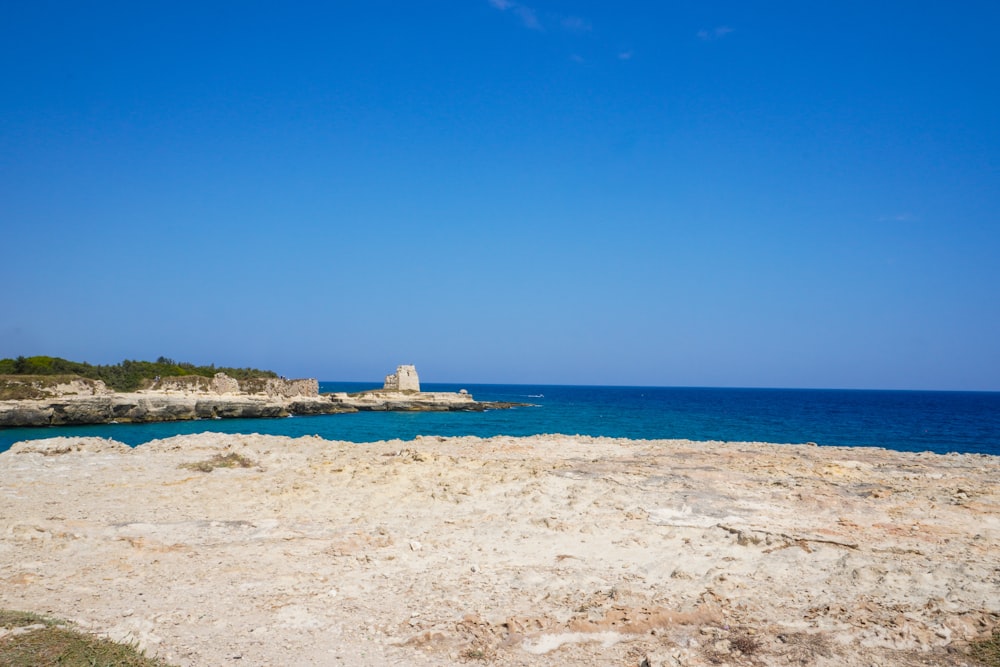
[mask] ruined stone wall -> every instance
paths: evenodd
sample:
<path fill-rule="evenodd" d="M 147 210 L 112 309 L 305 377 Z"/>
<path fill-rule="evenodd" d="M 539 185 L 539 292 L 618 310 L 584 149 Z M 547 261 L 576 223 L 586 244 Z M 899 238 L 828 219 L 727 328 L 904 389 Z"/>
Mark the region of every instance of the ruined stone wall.
<path fill-rule="evenodd" d="M 301 379 L 291 380 L 272 378 L 267 381 L 265 392 L 270 396 L 288 398 L 318 396 L 319 394 L 318 380 L 314 379 Z"/>
<path fill-rule="evenodd" d="M 265 395 L 270 398 L 286 398 L 318 396 L 318 381 L 314 379 L 304 379 L 290 380 L 279 378 L 256 377 L 238 380 L 220 372 L 211 379 L 199 376 L 186 376 L 162 378 L 148 387 L 152 390 L 203 393 L 221 395 Z"/>
<path fill-rule="evenodd" d="M 147 388 L 152 391 L 165 392 L 178 392 L 182 393 L 193 392 L 214 392 L 213 380 L 205 377 L 193 375 L 185 376 L 172 376 L 155 379 Z"/>
<path fill-rule="evenodd" d="M 401 365 L 397 367 L 396 373 L 386 376 L 383 389 L 389 391 L 412 391 L 419 392 L 420 388 L 418 376 L 414 365 Z"/>
<path fill-rule="evenodd" d="M 314 379 L 306 379 L 288 380 L 284 378 L 268 378 L 259 377 L 242 380 L 239 384 L 241 393 L 248 394 L 262 394 L 272 398 L 289 398 L 318 396 L 318 381 Z"/>

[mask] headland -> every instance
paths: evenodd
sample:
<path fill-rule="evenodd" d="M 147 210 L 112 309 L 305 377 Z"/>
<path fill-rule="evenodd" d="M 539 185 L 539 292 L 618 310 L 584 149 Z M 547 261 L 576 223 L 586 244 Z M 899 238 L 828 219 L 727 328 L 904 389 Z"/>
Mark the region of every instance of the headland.
<path fill-rule="evenodd" d="M 342 393 L 320 394 L 317 380 L 274 377 L 232 378 L 222 371 L 210 377 L 195 375 L 153 378 L 135 391 L 113 391 L 101 380 L 72 376 L 50 376 L 12 375 L 0 376 L 0 405 L 0 427 L 46 426 L 175 421 L 203 419 L 262 418 L 345 413 L 363 411 L 479 411 L 508 408 L 524 404 L 476 401 L 468 392 L 422 392 L 414 366 L 400 366 L 395 373 L 388 376 L 382 388 L 352 394 Z"/>

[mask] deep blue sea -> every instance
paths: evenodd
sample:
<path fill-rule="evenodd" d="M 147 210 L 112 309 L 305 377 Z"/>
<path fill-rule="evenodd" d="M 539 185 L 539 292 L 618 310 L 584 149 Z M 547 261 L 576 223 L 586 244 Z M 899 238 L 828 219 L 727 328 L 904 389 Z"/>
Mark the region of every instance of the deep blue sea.
<path fill-rule="evenodd" d="M 424 384 L 424 391 L 456 391 L 465 387 L 479 400 L 533 403 L 532 407 L 474 413 L 388 413 L 380 412 L 254 420 L 213 420 L 148 424 L 0 429 L 0 452 L 18 440 L 75 435 L 108 437 L 134 446 L 153 439 L 200 432 L 254 433 L 296 436 L 317 435 L 326 439 L 361 442 L 428 435 L 525 435 L 555 433 L 652 439 L 681 438 L 696 440 L 763 441 L 778 443 L 813 443 L 832 446 L 874 446 L 906 451 L 960 452 L 1000 455 L 1000 392 L 959 392 L 632 387 Z M 371 390 L 373 384 L 320 382 L 321 392 Z"/>

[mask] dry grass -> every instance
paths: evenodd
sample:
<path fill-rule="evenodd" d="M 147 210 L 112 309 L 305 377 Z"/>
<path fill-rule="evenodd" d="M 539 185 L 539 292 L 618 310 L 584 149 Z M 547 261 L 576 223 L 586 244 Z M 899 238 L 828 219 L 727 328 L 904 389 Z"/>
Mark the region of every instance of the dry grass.
<path fill-rule="evenodd" d="M 1000 630 L 994 630 L 992 634 L 989 638 L 981 640 L 971 643 L 969 649 L 970 655 L 984 667 L 1000 667 Z"/>
<path fill-rule="evenodd" d="M 782 653 L 791 664 L 808 665 L 814 664 L 819 657 L 830 658 L 833 654 L 831 642 L 824 635 L 798 632 L 778 635 L 778 639 L 785 645 L 785 649 Z"/>
<path fill-rule="evenodd" d="M 50 626 L 58 623 L 54 619 L 31 612 L 0 609 L 0 628 L 9 629 L 34 625 L 41 625 Z"/>
<path fill-rule="evenodd" d="M 488 661 L 490 658 L 490 653 L 487 649 L 480 647 L 469 647 L 461 653 L 461 658 L 464 662 L 473 661 Z"/>
<path fill-rule="evenodd" d="M 0 400 L 37 400 L 48 399 L 61 395 L 55 389 L 60 385 L 68 385 L 72 383 L 89 386 L 92 393 L 97 384 L 96 380 L 68 374 L 61 375 L 0 375 Z"/>
<path fill-rule="evenodd" d="M 759 653 L 763 646 L 760 640 L 752 629 L 745 627 L 731 627 L 726 626 L 724 631 L 716 632 L 714 641 L 708 641 L 702 651 L 703 658 L 713 665 L 734 664 L 747 664 L 747 660 L 755 665 L 755 655 Z"/>
<path fill-rule="evenodd" d="M 730 643 L 733 649 L 747 656 L 753 656 L 761 647 L 761 643 L 758 639 L 748 632 L 744 631 L 740 631 L 733 634 L 730 638 Z"/>
<path fill-rule="evenodd" d="M 134 646 L 114 642 L 77 631 L 54 619 L 29 612 L 0 610 L 0 626 L 7 629 L 22 628 L 39 625 L 44 627 L 23 632 L 14 632 L 0 638 L 0 667 L 169 667 L 168 663 L 146 656 Z"/>
<path fill-rule="evenodd" d="M 232 452 L 227 454 L 218 454 L 207 460 L 198 462 L 181 464 L 181 468 L 207 473 L 212 471 L 217 468 L 250 468 L 256 465 L 253 461 L 244 456 L 237 453 Z"/>

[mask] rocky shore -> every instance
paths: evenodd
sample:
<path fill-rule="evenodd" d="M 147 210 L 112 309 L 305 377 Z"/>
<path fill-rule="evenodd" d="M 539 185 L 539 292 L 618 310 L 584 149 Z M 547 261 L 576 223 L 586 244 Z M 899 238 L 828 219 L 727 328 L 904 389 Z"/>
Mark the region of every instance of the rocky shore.
<path fill-rule="evenodd" d="M 966 647 L 1000 626 L 1000 458 L 797 445 L 620 440 L 557 435 L 522 438 L 436 438 L 358 444 L 301 438 L 206 433 L 154 441 L 132 449 L 110 440 L 66 438 L 18 443 L 0 459 L 0 607 L 52 614 L 117 640 L 133 642 L 176 665 L 541 665 L 881 667 L 926 665 L 973 666 Z"/>
<path fill-rule="evenodd" d="M 239 383 L 221 373 L 214 378 L 188 377 L 157 380 L 150 388 L 128 393 L 110 391 L 102 382 L 78 378 L 59 383 L 8 376 L 4 379 L 10 395 L 18 395 L 9 389 L 14 385 L 32 398 L 0 400 L 0 427 L 48 426 L 241 418 L 274 418 L 295 415 L 335 414 L 362 411 L 478 411 L 507 408 L 522 404 L 477 401 L 468 393 L 431 392 L 377 389 L 356 394 L 337 393 L 320 395 L 315 379 L 295 380 L 267 378 L 254 383 Z"/>

